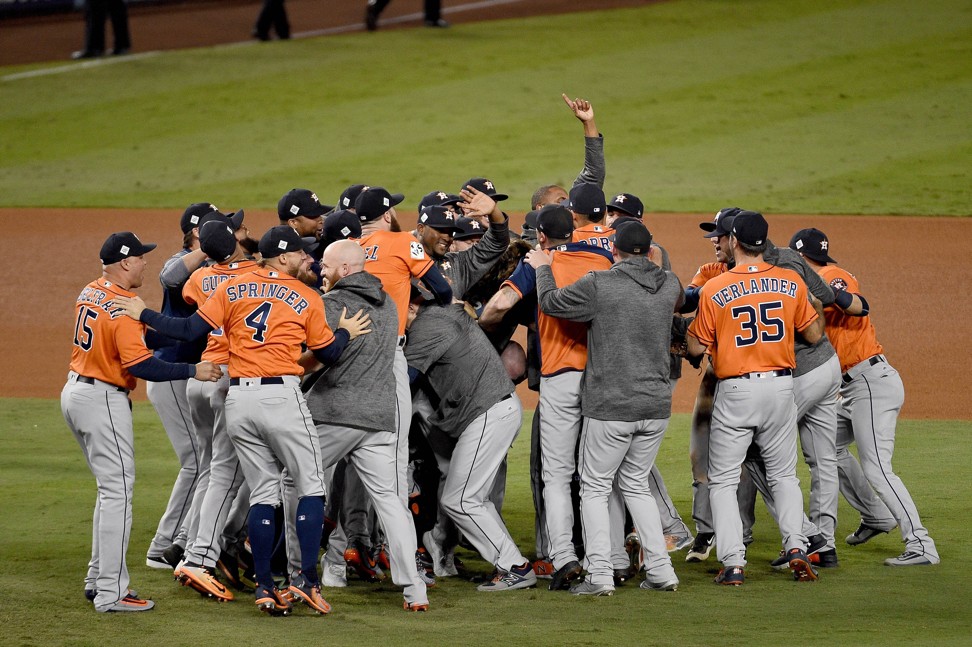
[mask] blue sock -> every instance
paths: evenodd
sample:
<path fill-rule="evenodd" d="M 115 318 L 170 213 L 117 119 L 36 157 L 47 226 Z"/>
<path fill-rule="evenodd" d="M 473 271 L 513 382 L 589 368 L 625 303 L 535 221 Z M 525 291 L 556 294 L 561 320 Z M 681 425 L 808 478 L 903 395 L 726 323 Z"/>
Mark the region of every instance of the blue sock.
<path fill-rule="evenodd" d="M 274 587 L 271 569 L 271 557 L 274 545 L 275 531 L 275 507 L 268 504 L 258 504 L 251 507 L 248 516 L 248 534 L 254 562 L 254 570 L 257 583 L 270 589 Z"/>
<path fill-rule="evenodd" d="M 323 499 L 317 496 L 300 497 L 296 512 L 296 531 L 301 551 L 301 567 L 302 573 L 310 584 L 318 584 L 317 569 L 321 538 L 323 529 L 324 507 Z"/>

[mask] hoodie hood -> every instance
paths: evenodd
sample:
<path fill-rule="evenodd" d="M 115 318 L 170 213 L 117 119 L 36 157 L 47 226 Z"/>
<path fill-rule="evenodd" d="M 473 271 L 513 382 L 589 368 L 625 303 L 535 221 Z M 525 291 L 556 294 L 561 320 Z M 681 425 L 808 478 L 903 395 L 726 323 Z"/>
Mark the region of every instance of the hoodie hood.
<path fill-rule="evenodd" d="M 370 273 L 362 271 L 349 275 L 339 280 L 332 289 L 332 291 L 343 291 L 351 293 L 361 298 L 367 302 L 378 306 L 382 305 L 387 297 L 387 293 L 383 290 L 381 281 Z"/>
<path fill-rule="evenodd" d="M 625 258 L 612 266 L 611 271 L 618 272 L 630 278 L 651 293 L 656 293 L 666 281 L 666 272 L 647 258 L 642 256 Z"/>

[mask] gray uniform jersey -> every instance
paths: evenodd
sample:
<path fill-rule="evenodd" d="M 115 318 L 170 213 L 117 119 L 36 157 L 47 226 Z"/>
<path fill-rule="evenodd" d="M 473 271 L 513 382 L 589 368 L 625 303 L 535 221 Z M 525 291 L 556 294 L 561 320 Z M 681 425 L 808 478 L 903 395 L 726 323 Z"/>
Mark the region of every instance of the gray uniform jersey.
<path fill-rule="evenodd" d="M 501 224 L 492 223 L 480 241 L 468 249 L 460 252 L 449 252 L 442 258 L 435 261 L 442 274 L 450 280 L 454 295 L 463 299 L 467 291 L 480 280 L 507 249 L 510 239 L 508 218 Z"/>
<path fill-rule="evenodd" d="M 425 374 L 440 403 L 429 420 L 430 424 L 453 436 L 459 436 L 470 422 L 513 391 L 514 387 L 499 357 L 476 322 L 465 313 L 460 303 L 443 307 L 424 307 L 414 321 L 408 331 L 405 355 L 409 367 Z"/>
<path fill-rule="evenodd" d="M 670 360 L 669 355 L 673 307 L 682 289 L 676 275 L 663 270 L 646 258 L 634 257 L 616 263 L 610 270 L 589 273 L 570 286 L 558 290 L 549 267 L 541 267 L 537 273 L 537 291 L 541 309 L 548 315 L 591 323 L 588 335 L 588 363 L 585 371 L 582 395 L 582 412 L 584 416 L 604 420 L 631 421 L 668 418 L 671 412 Z M 625 344 L 619 342 L 638 330 L 659 333 L 643 335 L 652 343 Z"/>
<path fill-rule="evenodd" d="M 396 306 L 383 290 L 379 279 L 365 272 L 359 272 L 340 279 L 332 290 L 323 296 L 327 321 L 332 330 L 338 330 L 342 310 L 346 307 L 349 314 L 362 310 L 371 318 L 371 333 L 358 337 L 350 342 L 337 363 L 322 372 L 305 396 L 315 424 L 325 424 L 375 431 L 389 431 L 396 428 L 396 386 L 393 366 L 397 340 L 398 320 Z M 362 376 L 368 374 L 368 398 L 363 400 L 361 390 Z"/>
<path fill-rule="evenodd" d="M 821 301 L 824 307 L 831 305 L 834 301 L 834 292 L 805 261 L 800 254 L 786 247 L 782 248 L 777 247 L 770 241 L 764 254 L 764 260 L 772 265 L 792 270 L 799 274 L 806 284 L 811 294 Z M 794 371 L 794 378 L 805 374 L 822 365 L 835 355 L 835 350 L 825 335 L 815 344 L 811 345 L 806 343 L 800 336 L 796 337 L 795 345 L 796 359 L 796 367 Z"/>

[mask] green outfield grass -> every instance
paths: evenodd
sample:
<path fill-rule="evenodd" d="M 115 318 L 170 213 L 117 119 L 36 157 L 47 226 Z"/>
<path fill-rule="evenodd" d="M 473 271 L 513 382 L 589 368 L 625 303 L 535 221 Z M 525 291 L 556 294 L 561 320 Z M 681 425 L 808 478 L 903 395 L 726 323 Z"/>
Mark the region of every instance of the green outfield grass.
<path fill-rule="evenodd" d="M 328 618 L 313 616 L 303 607 L 291 618 L 271 619 L 258 614 L 247 595 L 221 606 L 175 584 L 167 574 L 144 567 L 144 554 L 166 501 L 178 465 L 156 416 L 149 403 L 135 403 L 137 469 L 132 540 L 129 555 L 133 587 L 159 604 L 151 614 L 97 615 L 82 596 L 96 486 L 54 400 L 0 400 L 0 485 L 4 493 L 0 530 L 0 614 L 4 645 L 234 645 L 271 644 L 520 645 L 967 645 L 972 614 L 967 600 L 971 589 L 964 567 L 972 558 L 967 526 L 972 507 L 967 470 L 972 458 L 970 422 L 904 421 L 899 426 L 895 466 L 915 497 L 924 521 L 937 541 L 943 561 L 938 567 L 894 569 L 881 565 L 884 558 L 901 552 L 900 534 L 884 535 L 857 549 L 839 543 L 840 569 L 824 571 L 817 584 L 798 584 L 766 565 L 779 549 L 779 536 L 760 503 L 746 586 L 734 591 L 711 584 L 716 562 L 690 566 L 677 554 L 674 565 L 682 584 L 676 594 L 646 592 L 625 584 L 612 598 L 580 599 L 561 593 L 536 590 L 491 595 L 478 593 L 468 581 L 443 581 L 430 592 L 432 611 L 421 616 L 403 613 L 399 593 L 392 585 L 367 585 L 353 579 L 348 589 L 325 593 L 335 610 Z M 533 525 L 527 472 L 528 430 L 512 447 L 504 515 L 523 552 L 531 554 Z M 676 416 L 658 459 L 674 500 L 685 515 L 690 511 L 691 488 L 687 454 L 688 416 Z M 859 520 L 842 500 L 838 534 L 841 538 L 855 529 Z M 471 553 L 459 551 L 468 566 L 482 573 L 488 567 Z"/>
<path fill-rule="evenodd" d="M 581 163 L 580 127 L 560 103 L 560 92 L 592 99 L 607 144 L 609 192 L 624 190 L 642 195 L 650 210 L 707 212 L 727 203 L 746 204 L 769 212 L 970 215 L 972 136 L 967 110 L 972 101 L 972 7 L 967 0 L 856 0 L 718 1 L 684 0 L 630 9 L 455 26 L 448 30 L 402 30 L 246 46 L 172 52 L 48 76 L 0 81 L 0 206 L 96 206 L 180 208 L 201 198 L 243 207 L 270 207 L 293 185 L 314 188 L 327 202 L 351 182 L 380 183 L 404 192 L 411 209 L 429 189 L 456 190 L 471 175 L 486 174 L 511 195 L 510 210 L 526 210 L 530 194 L 540 183 L 570 183 Z M 28 68 L 2 68 L 3 78 Z"/>

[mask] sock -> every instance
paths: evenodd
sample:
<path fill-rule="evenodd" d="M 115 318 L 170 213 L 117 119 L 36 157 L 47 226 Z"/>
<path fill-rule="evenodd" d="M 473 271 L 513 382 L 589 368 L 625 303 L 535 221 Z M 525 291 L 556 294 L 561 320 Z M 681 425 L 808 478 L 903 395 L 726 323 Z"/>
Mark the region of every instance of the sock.
<path fill-rule="evenodd" d="M 322 498 L 317 496 L 300 497 L 296 512 L 296 531 L 301 551 L 301 572 L 310 584 L 318 584 L 317 566 L 324 519 L 324 504 Z"/>
<path fill-rule="evenodd" d="M 274 506 L 267 504 L 258 504 L 251 507 L 248 516 L 248 534 L 254 562 L 254 570 L 257 583 L 270 589 L 275 588 L 270 565 L 274 542 L 275 532 Z"/>

